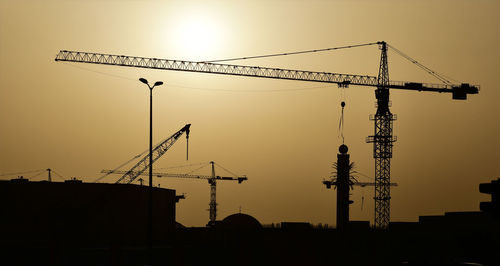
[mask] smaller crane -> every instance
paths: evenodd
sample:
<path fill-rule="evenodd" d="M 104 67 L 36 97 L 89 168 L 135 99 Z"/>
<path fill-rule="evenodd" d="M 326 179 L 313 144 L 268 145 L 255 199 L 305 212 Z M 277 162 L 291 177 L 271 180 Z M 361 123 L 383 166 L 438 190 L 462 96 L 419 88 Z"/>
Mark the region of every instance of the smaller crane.
<path fill-rule="evenodd" d="M 221 180 L 237 181 L 239 185 L 244 181 L 248 180 L 245 175 L 241 176 L 228 177 L 218 176 L 215 173 L 215 162 L 210 160 L 211 170 L 211 175 L 200 175 L 186 174 L 166 173 L 162 173 L 156 172 L 152 174 L 159 178 L 163 177 L 184 178 L 199 179 L 208 180 L 210 187 L 209 217 L 209 221 L 208 226 L 214 226 L 216 222 L 217 211 L 216 194 L 216 185 L 218 180 L 223 181 Z M 102 170 L 101 173 L 111 174 L 123 174 L 128 172 L 126 171 Z M 138 175 L 146 175 L 145 173 L 141 173 Z"/>
<path fill-rule="evenodd" d="M 107 172 L 101 171 L 107 174 L 96 180 L 96 182 L 100 180 L 110 174 L 119 173 L 123 175 L 115 184 L 122 183 L 130 184 L 149 167 L 150 158 L 148 154 L 145 156 L 138 162 L 128 171 L 119 171 L 118 169 L 143 155 L 146 152 L 143 152 L 130 160 L 119 166 L 113 170 L 104 170 Z M 186 124 L 185 126 L 168 138 L 164 140 L 153 148 L 152 155 L 152 162 L 157 160 L 166 153 L 179 138 L 182 134 L 186 134 L 187 145 L 189 145 L 189 138 L 190 128 L 191 124 Z"/>

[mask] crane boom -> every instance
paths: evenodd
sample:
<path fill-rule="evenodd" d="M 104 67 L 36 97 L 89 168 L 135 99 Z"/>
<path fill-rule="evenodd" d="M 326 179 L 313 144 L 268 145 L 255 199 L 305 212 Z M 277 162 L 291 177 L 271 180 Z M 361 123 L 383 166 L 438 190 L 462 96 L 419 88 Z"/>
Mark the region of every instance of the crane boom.
<path fill-rule="evenodd" d="M 370 186 L 374 186 L 377 184 L 374 182 L 359 182 L 355 181 L 357 182 L 350 182 L 349 185 L 352 186 L 358 186 L 363 187 Z M 326 180 L 321 183 L 325 184 L 328 189 L 332 188 L 330 187 L 332 186 L 336 186 L 338 185 L 338 181 Z M 393 182 L 389 183 L 389 186 L 398 186 L 398 183 L 391 183 Z"/>
<path fill-rule="evenodd" d="M 374 182 L 356 182 L 351 185 L 353 185 L 362 187 L 369 186 L 374 186 L 377 184 Z M 390 186 L 398 186 L 398 183 L 389 183 Z"/>
<path fill-rule="evenodd" d="M 373 143 L 373 156 L 375 160 L 375 228 L 382 229 L 388 229 L 390 218 L 390 161 L 392 157 L 392 147 L 397 138 L 393 136 L 393 122 L 397 117 L 389 111 L 389 89 L 395 89 L 447 93 L 451 93 L 454 100 L 466 100 L 468 94 L 478 94 L 479 86 L 466 83 L 458 84 L 451 84 L 445 79 L 440 78 L 446 84 L 437 84 L 389 80 L 387 53 L 388 44 L 382 41 L 377 43 L 382 51 L 378 76 L 358 75 L 321 72 L 252 66 L 225 64 L 210 62 L 200 62 L 140 57 L 61 50 L 56 56 L 55 61 L 61 61 L 135 67 L 142 68 L 192 72 L 265 78 L 330 83 L 336 84 L 340 87 L 346 87 L 352 85 L 376 87 L 375 94 L 377 101 L 377 113 L 370 119 L 374 121 L 374 135 L 368 137 L 366 142 Z M 424 66 L 425 70 L 439 78 L 437 74 Z M 423 68 L 416 60 L 411 61 Z M 402 54 L 399 50 L 394 49 L 408 59 L 410 58 Z"/>
<path fill-rule="evenodd" d="M 238 181 L 238 183 L 242 183 L 243 181 L 248 180 L 246 176 L 231 177 L 217 176 L 213 177 L 209 175 L 194 175 L 188 174 L 166 173 L 162 173 L 154 172 L 153 175 L 159 178 L 164 177 L 185 178 L 199 179 L 203 179 L 210 180 L 208 179 L 225 180 Z M 112 174 L 126 174 L 130 171 L 124 171 L 120 170 L 116 171 L 110 170 L 102 170 L 101 173 Z M 147 175 L 143 172 L 138 175 Z M 138 172 L 134 172 L 135 175 Z"/>
<path fill-rule="evenodd" d="M 152 152 L 153 157 L 152 160 L 153 162 L 160 158 L 177 140 L 183 133 L 186 133 L 186 138 L 189 139 L 190 125 L 192 124 L 186 124 L 184 127 L 162 142 L 155 147 Z M 124 183 L 129 184 L 133 181 L 146 170 L 149 165 L 149 153 L 144 157 L 129 170 L 127 171 L 123 171 L 123 176 L 115 183 Z"/>
<path fill-rule="evenodd" d="M 183 71 L 205 73 L 242 76 L 315 82 L 330 83 L 338 84 L 341 88 L 351 85 L 378 87 L 378 76 L 345 74 L 286 69 L 239 65 L 225 64 L 179 60 L 164 59 L 130 56 L 85 52 L 62 50 L 56 56 L 55 61 L 59 61 L 111 65 L 164 70 Z M 390 81 L 385 87 L 395 89 L 438 92 L 443 93 L 453 93 L 453 99 L 466 99 L 466 94 L 477 94 L 479 90 L 479 86 L 466 84 L 439 84 L 412 82 L 396 81 Z"/>
<path fill-rule="evenodd" d="M 237 181 L 240 185 L 243 181 L 248 180 L 246 176 L 224 177 L 215 175 L 215 167 L 214 169 L 215 162 L 211 161 L 210 163 L 212 167 L 212 175 L 196 175 L 188 174 L 166 173 L 152 173 L 157 177 L 163 177 L 184 178 L 203 179 L 207 180 L 210 186 L 210 201 L 209 205 L 210 209 L 208 226 L 213 226 L 216 222 L 217 211 L 216 192 L 216 188 L 217 180 L 233 181 Z M 147 175 L 143 172 L 133 172 L 132 170 L 126 171 L 106 170 L 102 170 L 101 173 L 112 174 L 126 174 L 143 175 Z"/>

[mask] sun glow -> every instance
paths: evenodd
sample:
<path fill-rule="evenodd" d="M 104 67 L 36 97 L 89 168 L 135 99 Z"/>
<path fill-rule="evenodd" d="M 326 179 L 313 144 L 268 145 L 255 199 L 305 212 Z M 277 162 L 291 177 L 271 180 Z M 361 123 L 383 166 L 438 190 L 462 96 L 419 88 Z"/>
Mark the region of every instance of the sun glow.
<path fill-rule="evenodd" d="M 211 18 L 193 14 L 193 15 L 181 18 L 180 22 L 175 27 L 175 48 L 182 53 L 183 56 L 193 60 L 208 60 L 214 57 L 218 51 L 221 51 L 221 28 L 214 19 Z"/>

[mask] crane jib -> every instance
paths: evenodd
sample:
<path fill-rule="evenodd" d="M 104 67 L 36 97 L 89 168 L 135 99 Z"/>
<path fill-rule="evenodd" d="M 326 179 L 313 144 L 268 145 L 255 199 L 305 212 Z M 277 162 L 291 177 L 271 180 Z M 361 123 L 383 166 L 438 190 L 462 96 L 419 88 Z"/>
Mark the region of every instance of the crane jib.
<path fill-rule="evenodd" d="M 81 52 L 73 51 L 61 50 L 56 57 L 54 61 L 62 61 L 83 63 L 100 64 L 165 70 L 195 72 L 228 75 L 293 80 L 306 81 L 337 84 L 340 87 L 347 87 L 352 85 L 379 87 L 377 76 L 345 74 L 297 70 L 240 65 L 222 64 L 214 63 L 164 59 L 119 55 Z M 453 99 L 466 99 L 467 94 L 477 94 L 479 91 L 479 86 L 466 84 L 439 84 L 396 81 L 390 81 L 383 87 L 391 89 L 413 90 L 420 91 L 427 91 L 453 94 Z"/>
<path fill-rule="evenodd" d="M 152 157 L 152 161 L 154 162 L 162 156 L 177 140 L 183 133 L 186 133 L 186 137 L 188 138 L 190 127 L 191 124 L 186 124 L 184 127 L 175 133 L 170 137 L 163 141 L 155 147 L 152 151 L 153 156 Z M 130 184 L 140 175 L 146 170 L 149 165 L 148 161 L 150 157 L 148 153 L 147 155 L 138 162 L 129 170 L 123 174 L 123 176 L 115 183 L 125 183 Z"/>

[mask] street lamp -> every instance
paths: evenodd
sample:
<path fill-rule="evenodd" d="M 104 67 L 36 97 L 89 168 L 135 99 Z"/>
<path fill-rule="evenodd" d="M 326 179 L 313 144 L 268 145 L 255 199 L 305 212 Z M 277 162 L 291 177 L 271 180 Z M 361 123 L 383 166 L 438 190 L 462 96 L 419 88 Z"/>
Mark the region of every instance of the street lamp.
<path fill-rule="evenodd" d="M 152 169 L 153 165 L 152 156 L 152 92 L 154 87 L 162 85 L 163 83 L 162 81 L 158 81 L 151 87 L 146 79 L 140 77 L 139 81 L 140 81 L 148 86 L 150 93 L 150 123 L 149 146 L 149 197 L 148 208 L 149 212 L 148 217 L 148 239 L 149 261 L 149 265 L 152 265 L 152 231 L 153 226 L 152 207 L 152 183 L 153 185 L 152 178 Z"/>

